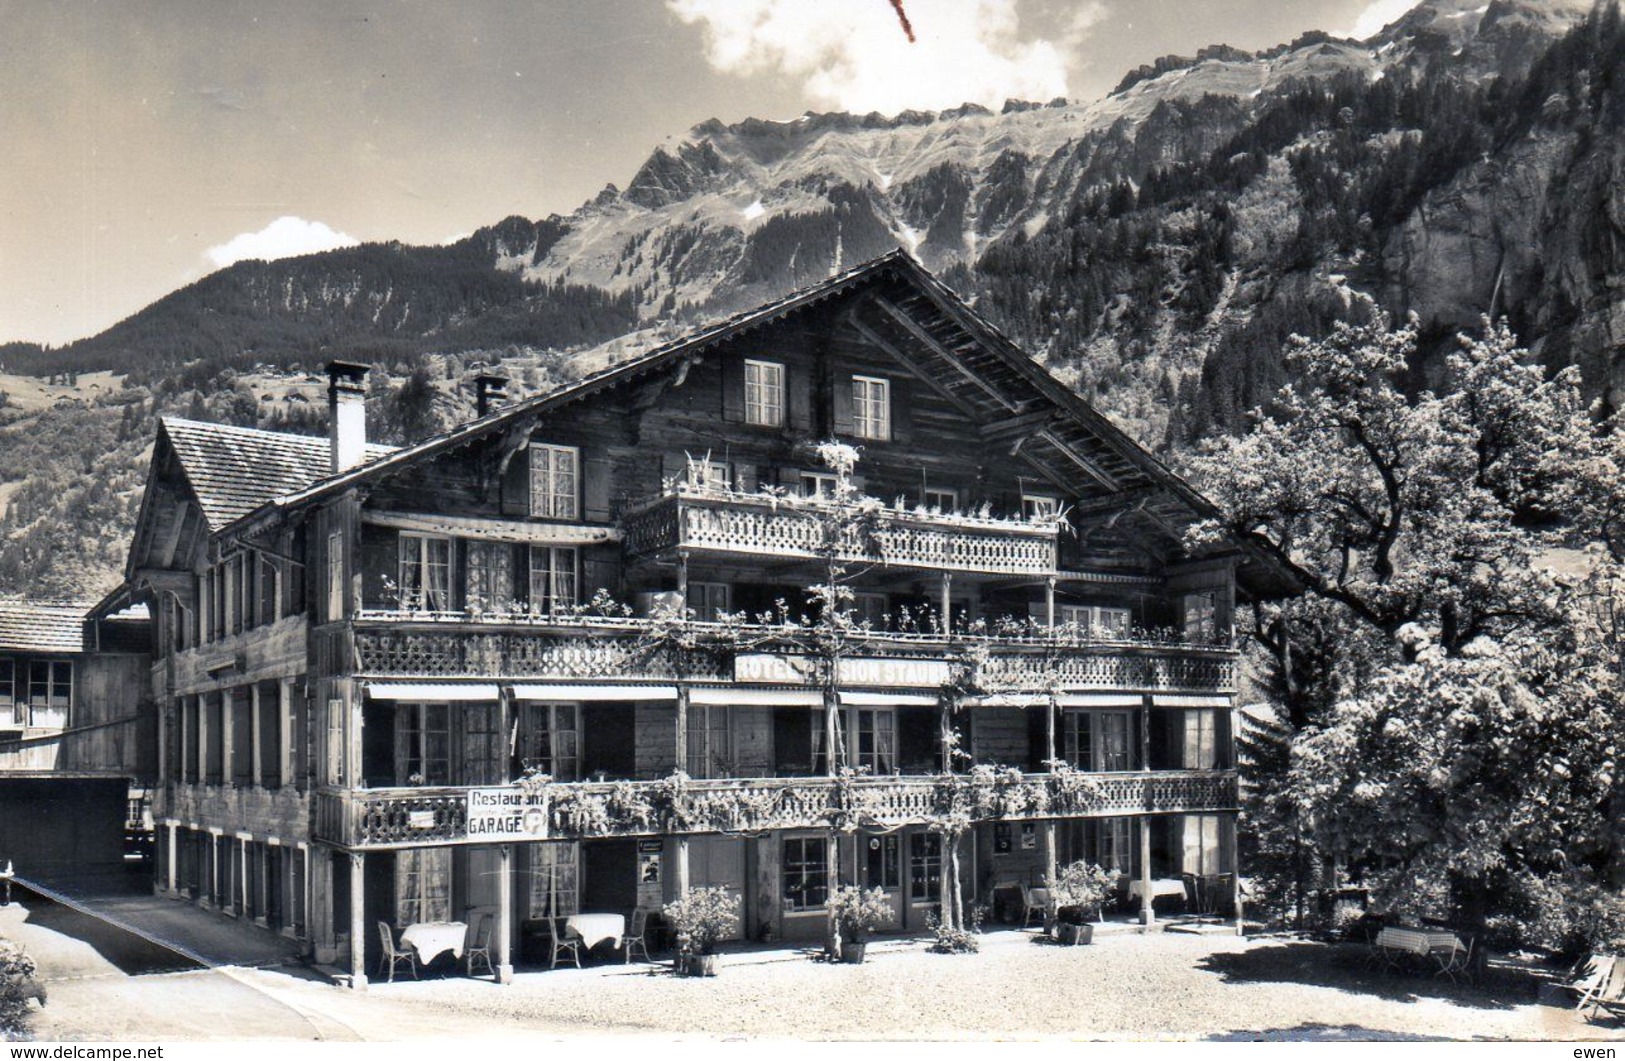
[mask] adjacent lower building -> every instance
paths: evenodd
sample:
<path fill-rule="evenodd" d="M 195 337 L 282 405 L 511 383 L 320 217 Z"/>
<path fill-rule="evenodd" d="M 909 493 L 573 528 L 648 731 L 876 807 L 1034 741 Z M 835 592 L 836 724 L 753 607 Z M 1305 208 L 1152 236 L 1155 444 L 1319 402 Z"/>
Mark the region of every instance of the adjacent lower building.
<path fill-rule="evenodd" d="M 693 885 L 722 885 L 741 896 L 740 938 L 818 938 L 831 886 L 851 882 L 885 889 L 900 929 L 920 929 L 956 865 L 967 898 L 998 903 L 1058 862 L 1085 857 L 1138 879 L 1146 918 L 1157 879 L 1235 876 L 1237 792 L 1231 717 L 1238 667 L 1230 631 L 1238 600 L 1289 592 L 1290 578 L 1239 542 L 1188 547 L 1185 529 L 1212 514 L 1205 501 L 906 257 L 897 253 L 545 395 L 505 404 L 499 378 L 479 379 L 479 418 L 414 446 L 390 451 L 364 441 L 364 366 L 332 364 L 327 440 L 170 419 L 162 422 L 128 570 L 128 593 L 151 608 L 157 637 L 151 692 L 159 705 L 158 890 L 299 938 L 363 986 L 384 929 L 493 915 L 502 978 L 558 915 L 658 907 Z"/>
<path fill-rule="evenodd" d="M 156 711 L 148 677 L 151 662 L 148 617 L 143 607 L 110 608 L 90 602 L 0 599 L 0 863 L 9 862 L 22 878 L 79 888 L 146 855 L 153 832 L 147 799 L 156 768 Z"/>

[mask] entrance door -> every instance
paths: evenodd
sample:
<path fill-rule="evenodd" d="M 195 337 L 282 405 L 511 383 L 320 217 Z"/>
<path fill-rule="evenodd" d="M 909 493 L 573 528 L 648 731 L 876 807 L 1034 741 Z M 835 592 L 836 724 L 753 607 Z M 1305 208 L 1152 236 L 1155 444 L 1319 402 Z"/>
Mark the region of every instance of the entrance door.
<path fill-rule="evenodd" d="M 941 834 L 915 829 L 907 834 L 907 869 L 906 886 L 910 925 L 922 925 L 927 911 L 937 908 L 941 901 L 943 872 L 943 851 Z"/>
<path fill-rule="evenodd" d="M 707 885 L 725 888 L 739 899 L 740 915 L 725 939 L 740 939 L 743 935 L 743 917 L 745 906 L 745 841 L 723 837 L 702 836 L 692 838 L 689 843 L 690 880 L 693 885 Z"/>
<path fill-rule="evenodd" d="M 864 888 L 879 887 L 887 893 L 892 905 L 892 928 L 905 928 L 902 877 L 902 836 L 899 832 L 882 835 L 858 837 L 860 882 Z"/>

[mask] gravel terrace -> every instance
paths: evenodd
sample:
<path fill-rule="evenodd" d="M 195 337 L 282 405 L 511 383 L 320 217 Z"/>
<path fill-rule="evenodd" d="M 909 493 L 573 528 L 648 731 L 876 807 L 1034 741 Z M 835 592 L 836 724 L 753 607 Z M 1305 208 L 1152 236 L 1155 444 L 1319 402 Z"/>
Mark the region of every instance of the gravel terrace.
<path fill-rule="evenodd" d="M 272 970 L 243 971 L 238 976 L 286 1004 L 368 1040 L 426 1036 L 599 1035 L 824 1039 L 1058 1038 L 1081 1039 L 1588 1039 L 1625 1037 L 1612 1021 L 1588 1024 L 1567 1005 L 1540 1005 L 1531 980 L 1493 971 L 1485 989 L 1365 968 L 1362 948 L 1269 937 L 1117 935 L 1081 948 L 1034 943 L 1031 935 L 1007 930 L 987 935 L 980 955 L 950 956 L 928 953 L 920 942 L 884 942 L 863 966 L 826 965 L 787 950 L 727 955 L 718 978 L 694 981 L 636 965 L 523 974 L 508 988 L 460 978 L 375 984 L 360 995 Z"/>

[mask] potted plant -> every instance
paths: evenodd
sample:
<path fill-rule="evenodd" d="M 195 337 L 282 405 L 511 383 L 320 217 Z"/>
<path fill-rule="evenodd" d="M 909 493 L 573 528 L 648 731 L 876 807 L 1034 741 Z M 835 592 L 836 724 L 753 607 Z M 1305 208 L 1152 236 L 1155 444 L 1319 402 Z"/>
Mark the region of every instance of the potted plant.
<path fill-rule="evenodd" d="M 1105 901 L 1116 885 L 1119 873 L 1080 859 L 1060 868 L 1054 876 L 1045 880 L 1056 911 L 1057 936 L 1060 942 L 1072 944 L 1092 942 L 1093 928 L 1092 918 L 1098 919 Z"/>
<path fill-rule="evenodd" d="M 848 885 L 840 887 L 828 900 L 829 911 L 837 927 L 840 939 L 840 961 L 856 964 L 865 960 L 867 934 L 891 921 L 893 916 L 892 902 L 884 890 L 878 887 L 866 889 Z"/>
<path fill-rule="evenodd" d="M 675 931 L 678 949 L 676 969 L 680 974 L 695 976 L 716 976 L 716 944 L 735 930 L 740 913 L 740 898 L 725 887 L 703 886 L 691 889 L 686 896 L 664 906 L 662 912 Z"/>

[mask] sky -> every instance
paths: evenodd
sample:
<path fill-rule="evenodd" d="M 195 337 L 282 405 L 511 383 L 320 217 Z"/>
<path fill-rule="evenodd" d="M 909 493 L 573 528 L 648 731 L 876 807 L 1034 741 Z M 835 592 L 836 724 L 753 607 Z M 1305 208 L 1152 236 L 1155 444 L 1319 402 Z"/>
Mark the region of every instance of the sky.
<path fill-rule="evenodd" d="M 1218 42 L 1258 50 L 1316 28 L 1365 38 L 1405 12 L 1416 0 L 366 0 L 0 0 L 0 339 L 60 344 L 98 332 L 160 297 L 242 258 L 274 258 L 367 241 L 446 242 L 507 217 L 568 213 L 610 183 L 624 186 L 653 148 L 707 119 L 789 118 L 807 111 L 941 109 L 971 100 L 996 107 L 1006 99 L 1098 98 L 1134 66 Z"/>

